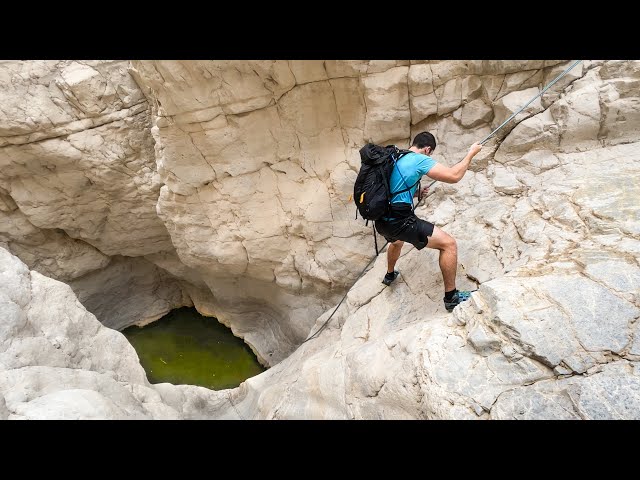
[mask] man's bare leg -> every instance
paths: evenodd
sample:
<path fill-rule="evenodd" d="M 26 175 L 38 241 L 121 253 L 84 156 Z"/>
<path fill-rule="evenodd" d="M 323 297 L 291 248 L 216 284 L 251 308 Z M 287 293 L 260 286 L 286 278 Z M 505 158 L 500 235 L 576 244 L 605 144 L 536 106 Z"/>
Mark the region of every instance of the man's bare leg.
<path fill-rule="evenodd" d="M 391 273 L 394 272 L 395 265 L 400 256 L 404 241 L 398 240 L 389 245 L 387 252 L 387 256 L 388 266 L 387 273 Z"/>
<path fill-rule="evenodd" d="M 434 227 L 433 234 L 428 239 L 427 247 L 439 250 L 439 264 L 443 277 L 445 292 L 451 291 L 456 289 L 457 255 L 457 247 L 456 240 L 451 236 L 437 227 Z"/>

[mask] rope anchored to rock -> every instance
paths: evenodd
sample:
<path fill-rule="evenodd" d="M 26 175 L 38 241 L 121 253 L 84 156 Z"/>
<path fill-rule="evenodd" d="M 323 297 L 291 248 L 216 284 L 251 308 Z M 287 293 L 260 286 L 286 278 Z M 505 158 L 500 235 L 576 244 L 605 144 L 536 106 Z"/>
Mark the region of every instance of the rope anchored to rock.
<path fill-rule="evenodd" d="M 513 118 L 523 110 L 536 99 L 541 96 L 544 92 L 554 84 L 561 78 L 577 65 L 582 62 L 582 60 L 578 60 L 560 74 L 551 82 L 545 87 L 535 96 L 528 102 L 517 111 L 508 118 L 484 139 L 479 143 L 483 145 L 490 139 L 505 125 Z"/>

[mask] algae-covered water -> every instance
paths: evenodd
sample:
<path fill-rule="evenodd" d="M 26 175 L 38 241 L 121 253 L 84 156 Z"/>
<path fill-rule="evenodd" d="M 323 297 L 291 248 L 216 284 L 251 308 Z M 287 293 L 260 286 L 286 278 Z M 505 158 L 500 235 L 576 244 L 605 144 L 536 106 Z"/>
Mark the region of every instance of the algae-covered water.
<path fill-rule="evenodd" d="M 122 331 L 136 351 L 151 383 L 191 384 L 217 390 L 237 387 L 243 381 L 264 371 L 251 350 L 240 338 L 234 336 L 230 330 L 214 318 L 201 316 L 194 308 L 183 307 L 172 311 L 160 319 L 144 327 L 131 326 Z"/>

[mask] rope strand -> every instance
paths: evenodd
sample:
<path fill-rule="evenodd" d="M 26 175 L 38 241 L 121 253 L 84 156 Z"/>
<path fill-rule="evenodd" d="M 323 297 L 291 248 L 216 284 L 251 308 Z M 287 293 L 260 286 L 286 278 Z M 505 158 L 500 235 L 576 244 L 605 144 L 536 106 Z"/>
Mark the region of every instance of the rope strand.
<path fill-rule="evenodd" d="M 537 98 L 541 95 L 561 78 L 578 64 L 582 62 L 582 60 L 578 60 L 565 70 L 559 75 L 542 90 L 534 97 L 516 112 L 513 114 L 492 132 L 479 143 L 483 146 L 488 140 L 494 136 L 497 131 L 498 131 L 507 123 Z"/>

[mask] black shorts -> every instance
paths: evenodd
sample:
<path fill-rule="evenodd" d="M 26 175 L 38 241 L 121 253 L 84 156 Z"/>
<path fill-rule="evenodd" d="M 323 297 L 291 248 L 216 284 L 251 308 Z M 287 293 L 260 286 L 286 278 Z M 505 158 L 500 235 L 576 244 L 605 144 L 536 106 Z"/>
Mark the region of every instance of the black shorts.
<path fill-rule="evenodd" d="M 428 242 L 428 237 L 432 235 L 434 230 L 434 224 L 418 218 L 412 211 L 408 216 L 403 218 L 397 218 L 393 213 L 389 214 L 395 218 L 392 220 L 384 220 L 380 219 L 375 222 L 375 227 L 378 233 L 384 237 L 390 243 L 400 240 L 410 243 L 418 250 L 424 249 Z"/>

